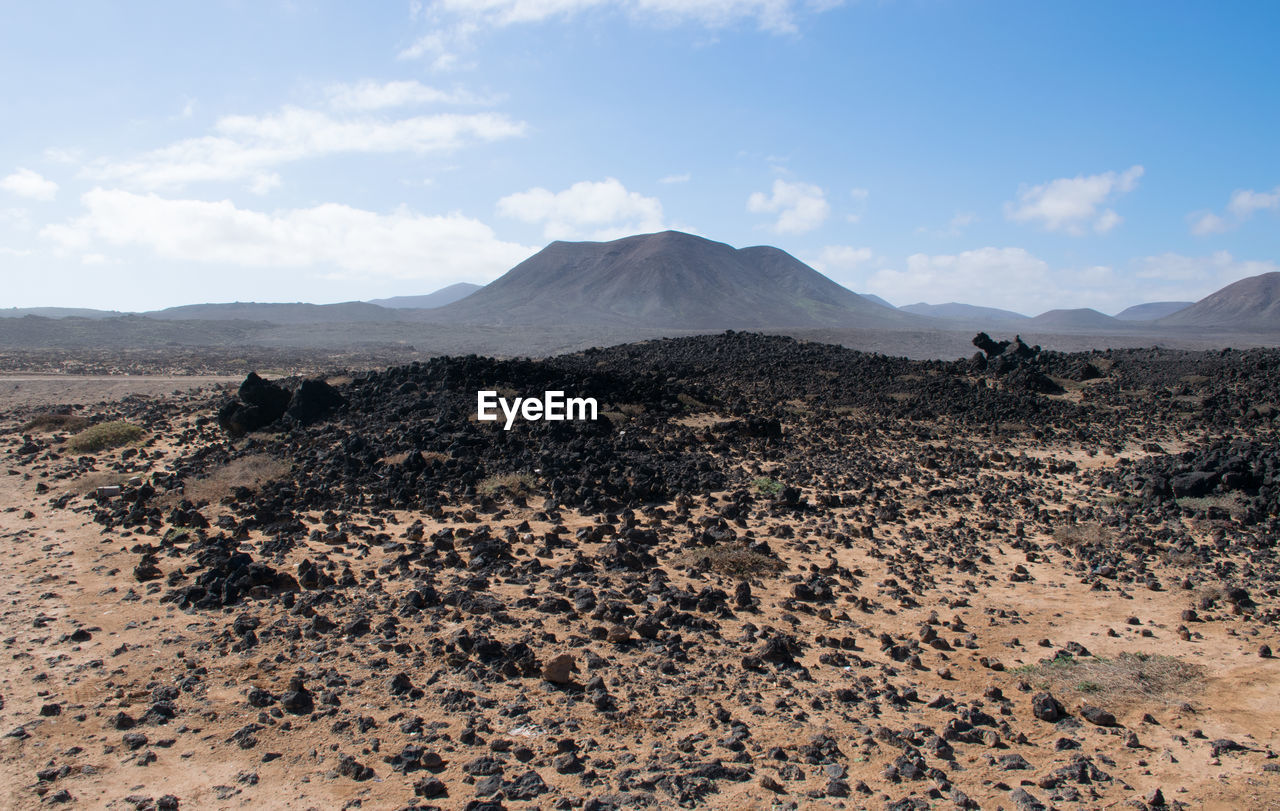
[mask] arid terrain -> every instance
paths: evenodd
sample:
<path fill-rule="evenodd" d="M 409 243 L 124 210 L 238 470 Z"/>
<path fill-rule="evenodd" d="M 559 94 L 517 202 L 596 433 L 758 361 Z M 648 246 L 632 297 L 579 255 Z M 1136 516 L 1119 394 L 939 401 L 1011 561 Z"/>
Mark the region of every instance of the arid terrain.
<path fill-rule="evenodd" d="M 1280 444 L 1280 351 L 1119 349 L 1068 354 L 988 339 L 969 361 L 914 361 L 777 336 L 729 333 L 634 343 L 538 360 L 317 356 L 102 353 L 68 368 L 66 354 L 0 357 L 0 806 L 7 808 L 585 809 L 660 808 L 1038 809 L 1149 808 L 1269 809 L 1280 806 L 1280 633 Z M 518 422 L 511 431 L 473 419 L 477 388 L 530 396 L 554 389 L 600 400 L 598 422 Z"/>

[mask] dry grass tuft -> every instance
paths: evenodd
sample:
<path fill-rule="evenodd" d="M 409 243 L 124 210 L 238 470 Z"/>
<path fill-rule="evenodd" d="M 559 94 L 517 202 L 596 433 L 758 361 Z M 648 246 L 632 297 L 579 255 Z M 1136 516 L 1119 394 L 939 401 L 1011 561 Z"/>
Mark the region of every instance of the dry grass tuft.
<path fill-rule="evenodd" d="M 536 489 L 536 480 L 533 475 L 526 473 L 508 473 L 492 475 L 481 481 L 477 487 L 477 491 L 481 496 L 498 497 L 530 496 Z"/>
<path fill-rule="evenodd" d="M 1053 538 L 1062 548 L 1073 549 L 1088 545 L 1100 545 L 1106 537 L 1105 528 L 1099 523 L 1093 521 L 1056 527 L 1053 532 Z"/>
<path fill-rule="evenodd" d="M 185 482 L 183 497 L 196 504 L 217 504 L 230 495 L 235 487 L 243 486 L 255 491 L 267 483 L 285 477 L 292 467 L 287 463 L 264 453 L 256 453 L 237 458 L 211 471 L 203 477 Z"/>
<path fill-rule="evenodd" d="M 117 486 L 125 486 L 130 479 L 140 475 L 136 472 L 108 471 L 92 471 L 76 478 L 71 490 L 81 495 L 91 494 L 100 487 Z"/>
<path fill-rule="evenodd" d="M 91 426 L 70 437 L 67 441 L 67 448 L 72 451 L 82 453 L 99 451 L 118 447 L 136 442 L 144 436 L 144 430 L 140 427 L 124 421 L 112 421 Z"/>
<path fill-rule="evenodd" d="M 1018 669 L 1033 686 L 1058 692 L 1059 696 L 1074 694 L 1091 697 L 1091 703 L 1102 703 L 1112 710 L 1143 702 L 1173 703 L 1185 701 L 1188 696 L 1201 690 L 1205 667 L 1169 656 L 1140 653 L 1122 653 L 1114 658 L 1086 657 L 1082 658 L 1062 657 L 1049 662 Z"/>
<path fill-rule="evenodd" d="M 89 420 L 82 416 L 67 414 L 43 413 L 36 416 L 21 427 L 22 432 L 46 432 L 63 431 L 74 432 L 82 430 L 89 425 Z"/>
<path fill-rule="evenodd" d="M 775 574 L 785 568 L 781 560 L 753 551 L 740 541 L 684 550 L 672 560 L 677 565 L 686 568 L 704 566 L 715 572 L 739 579 L 745 579 Z"/>

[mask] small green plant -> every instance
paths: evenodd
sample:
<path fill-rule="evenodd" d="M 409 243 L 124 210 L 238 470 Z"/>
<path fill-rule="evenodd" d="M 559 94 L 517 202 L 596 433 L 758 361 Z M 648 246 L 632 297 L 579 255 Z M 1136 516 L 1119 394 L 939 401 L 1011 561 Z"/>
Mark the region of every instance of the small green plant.
<path fill-rule="evenodd" d="M 763 496 L 772 498 L 777 496 L 783 491 L 783 484 L 779 481 L 775 479 L 767 477 L 757 477 L 752 483 L 757 493 Z"/>
<path fill-rule="evenodd" d="M 146 433 L 140 427 L 124 421 L 112 421 L 91 426 L 72 436 L 67 442 L 67 447 L 74 452 L 94 452 L 118 447 L 136 442 Z"/>
<path fill-rule="evenodd" d="M 1076 685 L 1075 688 L 1078 692 L 1087 693 L 1094 693 L 1102 690 L 1102 685 L 1092 681 L 1083 681 Z"/>

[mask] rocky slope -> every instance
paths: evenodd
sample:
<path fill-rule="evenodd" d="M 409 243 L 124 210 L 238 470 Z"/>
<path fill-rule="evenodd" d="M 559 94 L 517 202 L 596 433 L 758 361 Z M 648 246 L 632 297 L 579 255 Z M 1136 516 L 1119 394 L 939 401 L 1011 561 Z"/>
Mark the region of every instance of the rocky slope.
<path fill-rule="evenodd" d="M 1274 393 L 1280 383 L 1278 351 L 1055 353 L 982 335 L 970 361 L 915 362 L 771 336 L 730 333 L 611 347 L 535 362 L 450 357 L 315 381 L 251 382 L 239 391 L 143 397 L 68 411 L 95 421 L 128 419 L 150 432 L 139 445 L 88 453 L 69 451 L 61 421 L 20 409 L 3 414 L 6 513 L 0 513 L 5 664 L 0 666 L 4 804 L 18 809 L 73 802 L 86 807 L 639 808 L 1270 808 L 1279 800 L 1275 660 L 1280 591 L 1273 541 L 1280 529 Z M 471 419 L 477 386 L 528 395 L 552 387 L 600 399 L 598 423 L 519 423 L 510 431 Z M 260 402 L 285 407 L 245 437 L 217 417 Z M 321 391 L 325 409 L 303 409 Z"/>

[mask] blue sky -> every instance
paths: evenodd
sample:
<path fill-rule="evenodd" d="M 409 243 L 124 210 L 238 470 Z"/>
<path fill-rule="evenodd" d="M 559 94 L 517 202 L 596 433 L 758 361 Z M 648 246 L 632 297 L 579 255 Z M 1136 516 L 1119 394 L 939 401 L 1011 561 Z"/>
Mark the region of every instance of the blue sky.
<path fill-rule="evenodd" d="M 995 0 L 448 0 L 377 4 L 211 0 L 204 2 L 48 2 L 9 5 L 0 35 L 0 267 L 6 282 L 0 306 L 50 305 L 145 309 L 199 301 L 336 301 L 428 292 L 455 281 L 489 282 L 552 239 L 605 239 L 671 227 L 735 245 L 776 244 L 858 292 L 874 292 L 897 304 L 959 300 L 1032 312 L 1088 305 L 1110 313 L 1142 301 L 1198 298 L 1234 280 L 1280 267 L 1280 4 L 1269 2 L 999 2 Z"/>

